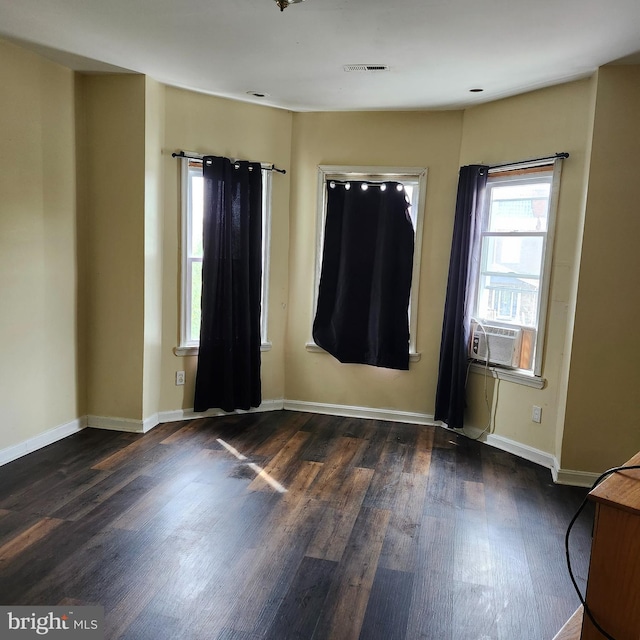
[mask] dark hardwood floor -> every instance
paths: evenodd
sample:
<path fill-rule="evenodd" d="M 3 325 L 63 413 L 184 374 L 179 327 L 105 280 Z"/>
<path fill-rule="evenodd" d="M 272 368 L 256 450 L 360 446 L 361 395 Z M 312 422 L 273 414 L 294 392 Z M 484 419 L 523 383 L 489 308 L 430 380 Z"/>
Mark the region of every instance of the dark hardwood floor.
<path fill-rule="evenodd" d="M 587 490 L 553 485 L 548 470 L 440 428 L 281 411 L 162 424 L 144 436 L 88 429 L 0 468 L 0 604 L 99 604 L 105 607 L 106 638 L 255 640 L 313 639 L 550 640 L 579 605 L 566 571 L 563 542 L 566 526 Z M 572 558 L 583 589 L 588 568 L 591 520 L 585 516 L 574 532 Z"/>

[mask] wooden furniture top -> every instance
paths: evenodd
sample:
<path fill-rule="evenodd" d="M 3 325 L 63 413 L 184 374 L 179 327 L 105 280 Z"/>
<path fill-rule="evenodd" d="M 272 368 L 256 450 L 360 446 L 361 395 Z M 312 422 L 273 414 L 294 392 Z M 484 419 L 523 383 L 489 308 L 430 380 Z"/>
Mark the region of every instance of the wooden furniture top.
<path fill-rule="evenodd" d="M 583 608 L 581 605 L 552 640 L 580 640 L 583 617 Z"/>
<path fill-rule="evenodd" d="M 640 469 L 617 472 L 613 473 L 590 492 L 589 498 L 598 503 L 605 504 L 640 515 Z M 640 465 L 640 453 L 638 453 L 624 465 Z"/>

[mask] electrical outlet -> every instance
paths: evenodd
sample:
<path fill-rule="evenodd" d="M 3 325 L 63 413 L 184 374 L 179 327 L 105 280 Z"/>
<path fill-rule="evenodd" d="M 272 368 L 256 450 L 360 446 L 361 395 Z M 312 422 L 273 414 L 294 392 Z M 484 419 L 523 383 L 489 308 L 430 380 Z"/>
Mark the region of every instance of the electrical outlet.
<path fill-rule="evenodd" d="M 541 419 L 542 409 L 540 406 L 535 406 L 535 404 L 532 408 L 532 421 L 536 423 L 541 423 Z"/>
<path fill-rule="evenodd" d="M 175 378 L 175 385 L 177 386 L 184 385 L 185 383 L 185 371 L 176 371 Z"/>

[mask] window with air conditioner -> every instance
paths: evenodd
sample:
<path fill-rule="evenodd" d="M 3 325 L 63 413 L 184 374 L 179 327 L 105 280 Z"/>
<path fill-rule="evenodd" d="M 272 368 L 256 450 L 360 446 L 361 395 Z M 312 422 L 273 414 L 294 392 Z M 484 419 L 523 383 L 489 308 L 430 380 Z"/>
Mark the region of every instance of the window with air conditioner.
<path fill-rule="evenodd" d="M 473 252 L 477 260 L 477 277 L 475 282 L 470 345 L 470 357 L 482 362 L 524 371 L 541 376 L 544 334 L 552 255 L 554 223 L 559 181 L 560 162 L 537 165 L 518 165 L 511 168 L 490 169 L 482 211 L 481 230 Z"/>

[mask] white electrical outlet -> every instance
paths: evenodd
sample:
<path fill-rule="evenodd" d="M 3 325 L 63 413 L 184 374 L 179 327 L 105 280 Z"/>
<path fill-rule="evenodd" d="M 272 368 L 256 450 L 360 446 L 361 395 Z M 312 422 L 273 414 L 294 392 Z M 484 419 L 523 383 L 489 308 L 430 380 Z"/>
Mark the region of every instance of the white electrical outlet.
<path fill-rule="evenodd" d="M 175 385 L 177 386 L 184 385 L 185 383 L 185 371 L 176 371 L 175 378 Z"/>
<path fill-rule="evenodd" d="M 536 423 L 541 423 L 541 419 L 542 409 L 540 406 L 535 406 L 535 404 L 532 408 L 532 421 Z"/>

